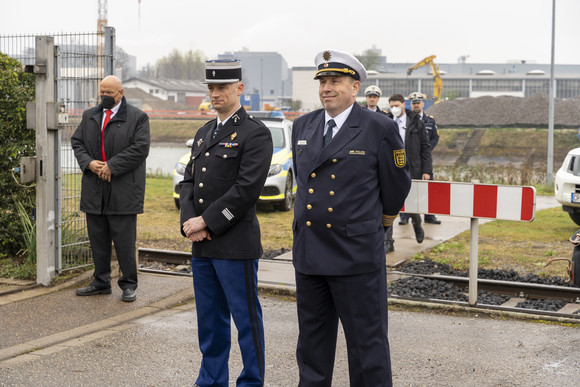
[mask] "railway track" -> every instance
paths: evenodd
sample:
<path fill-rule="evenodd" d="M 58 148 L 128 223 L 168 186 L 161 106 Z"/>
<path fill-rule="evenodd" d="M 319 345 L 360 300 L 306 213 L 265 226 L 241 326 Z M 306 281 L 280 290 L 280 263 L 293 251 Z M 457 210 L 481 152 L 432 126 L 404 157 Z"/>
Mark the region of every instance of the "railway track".
<path fill-rule="evenodd" d="M 580 288 L 537 284 L 521 282 L 478 279 L 478 290 L 503 297 L 506 301 L 498 305 L 487 304 L 478 302 L 477 308 L 490 309 L 500 311 L 524 313 L 545 316 L 563 317 L 580 321 Z M 144 249 L 138 249 L 138 255 L 139 263 L 156 262 L 174 265 L 190 265 L 191 253 L 166 250 Z M 389 284 L 405 278 L 420 278 L 441 281 L 455 286 L 462 291 L 467 292 L 469 281 L 468 277 L 462 277 L 439 275 L 417 274 L 393 270 L 388 272 L 388 280 Z M 556 311 L 533 309 L 516 306 L 530 300 L 553 300 L 561 303 L 565 306 Z M 390 294 L 388 298 L 393 299 L 418 301 L 441 304 L 447 304 L 463 306 L 469 306 L 467 301 L 447 300 L 438 298 L 420 297 L 408 297 Z M 183 276 L 192 276 L 191 272 L 186 272 L 152 269 L 140 267 L 139 271 L 161 274 Z M 284 263 L 290 263 L 289 259 L 274 259 L 273 262 Z M 286 269 L 293 272 L 293 266 L 288 264 Z M 261 283 L 274 283 L 271 281 L 261 281 Z"/>

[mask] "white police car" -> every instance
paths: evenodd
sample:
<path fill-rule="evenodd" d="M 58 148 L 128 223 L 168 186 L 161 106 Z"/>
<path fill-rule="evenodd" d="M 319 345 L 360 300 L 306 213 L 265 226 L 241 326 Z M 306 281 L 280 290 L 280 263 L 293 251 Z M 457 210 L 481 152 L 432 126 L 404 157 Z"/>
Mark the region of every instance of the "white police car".
<path fill-rule="evenodd" d="M 556 200 L 562 204 L 562 209 L 568 213 L 570 217 L 576 224 L 580 226 L 580 147 L 569 151 L 561 167 L 556 174 L 554 190 Z"/>
<path fill-rule="evenodd" d="M 292 161 L 291 139 L 292 121 L 285 119 L 281 112 L 277 111 L 273 112 L 247 112 L 259 119 L 270 129 L 272 137 L 274 149 L 268 176 L 260 196 L 258 202 L 263 203 L 269 203 L 273 204 L 274 208 L 281 211 L 288 211 L 292 208 L 293 199 L 296 193 L 296 181 Z M 179 184 L 183 179 L 185 169 L 190 157 L 190 151 L 181 157 L 177 163 L 173 172 L 173 197 L 177 208 L 179 208 Z M 193 139 L 189 139 L 186 144 L 188 147 L 192 147 Z"/>

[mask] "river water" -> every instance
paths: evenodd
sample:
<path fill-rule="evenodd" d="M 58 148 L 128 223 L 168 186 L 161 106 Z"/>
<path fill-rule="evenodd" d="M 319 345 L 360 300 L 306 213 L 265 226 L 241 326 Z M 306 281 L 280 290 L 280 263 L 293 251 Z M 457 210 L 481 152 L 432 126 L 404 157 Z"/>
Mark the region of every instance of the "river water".
<path fill-rule="evenodd" d="M 171 175 L 176 164 L 179 159 L 190 150 L 184 143 L 153 143 L 151 145 L 149 155 L 146 161 L 147 172 L 153 174 Z M 70 144 L 63 143 L 61 149 L 61 164 L 63 172 L 80 172 Z"/>

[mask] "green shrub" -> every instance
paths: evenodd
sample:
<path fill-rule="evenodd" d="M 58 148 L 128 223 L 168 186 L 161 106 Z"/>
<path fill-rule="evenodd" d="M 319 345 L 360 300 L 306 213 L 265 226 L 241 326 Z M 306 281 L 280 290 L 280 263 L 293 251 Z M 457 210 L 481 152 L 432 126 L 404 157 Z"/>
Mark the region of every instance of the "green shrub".
<path fill-rule="evenodd" d="M 20 62 L 0 52 L 0 182 L 0 244 L 0 257 L 16 257 L 19 251 L 24 251 L 26 248 L 23 237 L 24 231 L 16 207 L 17 199 L 24 204 L 26 213 L 32 214 L 32 206 L 35 201 L 35 189 L 19 186 L 11 170 L 19 165 L 22 156 L 33 156 L 35 152 L 35 132 L 26 128 L 26 117 L 25 104 L 34 99 L 34 79 L 32 75 L 23 73 Z"/>

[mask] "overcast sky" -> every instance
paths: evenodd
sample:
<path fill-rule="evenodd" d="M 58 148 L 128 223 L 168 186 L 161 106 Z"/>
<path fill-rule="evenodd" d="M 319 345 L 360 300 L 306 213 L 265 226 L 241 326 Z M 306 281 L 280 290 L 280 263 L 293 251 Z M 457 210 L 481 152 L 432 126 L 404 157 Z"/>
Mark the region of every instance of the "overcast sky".
<path fill-rule="evenodd" d="M 316 53 L 328 48 L 341 49 L 358 55 L 373 45 L 382 50 L 388 61 L 414 63 L 429 55 L 437 55 L 437 63 L 457 63 L 459 56 L 468 55 L 467 63 L 504 63 L 510 60 L 524 60 L 550 64 L 551 57 L 552 0 L 384 0 L 372 1 L 252 0 L 245 1 L 223 0 L 140 0 L 120 0 L 108 0 L 108 24 L 116 28 L 117 45 L 136 57 L 138 69 L 166 55 L 174 48 L 184 51 L 201 50 L 209 60 L 226 51 L 278 51 L 290 66 L 312 66 Z M 98 0 L 0 0 L 0 35 L 97 31 Z M 555 64 L 580 64 L 580 33 L 578 27 L 580 0 L 556 0 L 556 31 Z"/>

